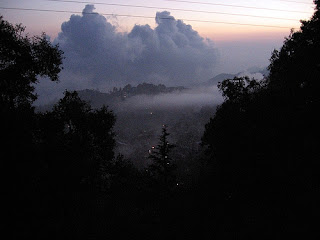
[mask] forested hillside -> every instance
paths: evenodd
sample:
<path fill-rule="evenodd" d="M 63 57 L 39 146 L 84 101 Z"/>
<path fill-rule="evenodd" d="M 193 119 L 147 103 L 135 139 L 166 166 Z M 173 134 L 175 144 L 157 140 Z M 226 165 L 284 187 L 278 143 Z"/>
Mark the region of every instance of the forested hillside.
<path fill-rule="evenodd" d="M 236 77 L 219 82 L 218 87 L 224 99 L 219 106 L 206 95 L 194 96 L 192 92 L 182 87 L 170 88 L 163 85 L 142 84 L 135 86 L 128 85 L 105 94 L 91 90 L 84 90 L 79 92 L 66 90 L 62 98 L 44 111 L 37 111 L 33 105 L 37 97 L 34 91 L 36 84 L 44 78 L 57 82 L 63 66 L 64 55 L 58 45 L 53 45 L 45 35 L 29 37 L 22 25 L 12 25 L 0 16 L 0 68 L 1 144 L 5 191 L 4 196 L 11 225 L 10 239 L 118 239 L 127 238 L 150 239 L 286 239 L 296 237 L 303 239 L 319 239 L 320 233 L 317 218 L 320 214 L 319 154 L 320 60 L 320 0 L 315 0 L 315 12 L 310 20 L 301 21 L 301 29 L 292 32 L 285 40 L 282 47 L 272 53 L 268 69 L 269 74 L 263 81 L 245 77 Z"/>
<path fill-rule="evenodd" d="M 203 138 L 203 143 L 208 146 L 207 154 L 213 170 L 217 173 L 212 179 L 216 190 L 214 195 L 218 195 L 219 206 L 223 206 L 219 213 L 225 224 L 218 231 L 221 239 L 231 236 L 254 236 L 259 239 L 259 234 L 273 238 L 275 232 L 284 238 L 293 235 L 305 238 L 319 236 L 319 231 L 313 217 L 319 214 L 319 171 L 320 167 L 318 147 L 319 143 L 319 115 L 316 110 L 320 107 L 319 89 L 320 77 L 320 2 L 315 0 L 316 10 L 314 15 L 309 21 L 303 21 L 299 31 L 292 31 L 285 41 L 281 49 L 274 51 L 271 57 L 269 68 L 270 74 L 265 81 L 259 82 L 245 78 L 236 78 L 223 81 L 219 86 L 225 99 L 224 103 L 220 105 L 215 115 L 206 126 Z"/>

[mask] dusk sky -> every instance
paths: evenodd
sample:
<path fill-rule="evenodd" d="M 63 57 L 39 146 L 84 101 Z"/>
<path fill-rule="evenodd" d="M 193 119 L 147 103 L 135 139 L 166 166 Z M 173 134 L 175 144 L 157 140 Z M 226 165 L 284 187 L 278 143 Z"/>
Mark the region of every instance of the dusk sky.
<path fill-rule="evenodd" d="M 59 1 L 37 0 L 1 0 L 0 7 L 15 8 L 41 9 L 76 12 L 81 12 L 86 4 L 95 4 L 96 12 L 104 14 L 144 16 L 146 18 L 134 17 L 116 17 L 119 27 L 118 31 L 129 31 L 136 24 L 148 24 L 151 26 L 155 26 L 154 17 L 156 12 L 166 10 L 170 12 L 177 19 L 183 19 L 185 23 L 192 25 L 200 34 L 201 36 L 208 37 L 215 41 L 245 40 L 278 37 L 287 35 L 290 28 L 299 28 L 299 19 L 308 19 L 313 13 L 313 0 L 299 0 L 295 1 L 277 0 L 262 1 L 252 0 L 217 0 L 213 1 L 205 0 L 192 1 L 152 0 L 147 1 L 135 0 L 99 0 Z M 32 33 L 46 32 L 50 36 L 55 37 L 60 30 L 61 24 L 69 19 L 71 13 L 43 12 L 1 9 L 0 12 L 9 21 L 17 23 L 21 22 L 28 27 L 28 31 Z M 219 22 L 262 25 L 278 26 L 282 28 L 224 24 L 212 22 Z M 268 18 L 260 18 L 249 16 L 226 15 L 228 14 L 253 15 Z M 210 5 L 203 3 L 218 4 L 223 5 Z M 285 11 L 276 11 L 270 9 L 277 9 Z M 109 5 L 104 4 L 117 4 L 117 6 Z M 213 21 L 211 22 L 201 22 L 199 21 Z"/>
<path fill-rule="evenodd" d="M 308 19 L 312 16 L 314 8 L 313 0 L 271 0 L 267 1 L 245 0 L 189 0 L 152 0 L 148 1 L 134 0 L 81 0 L 77 1 L 47 0 L 0 0 L 0 14 L 8 21 L 12 23 L 21 23 L 26 27 L 26 31 L 32 35 L 45 32 L 53 42 L 59 43 L 67 56 L 65 67 L 74 74 L 78 69 L 70 70 L 72 66 L 78 66 L 82 71 L 87 67 L 87 75 L 95 84 L 88 85 L 92 87 L 102 87 L 94 80 L 107 75 L 113 80 L 112 84 L 123 84 L 128 82 L 128 76 L 139 78 L 146 76 L 144 80 L 156 79 L 169 85 L 185 84 L 196 78 L 201 82 L 221 73 L 237 73 L 252 67 L 264 68 L 268 66 L 270 56 L 273 50 L 281 47 L 285 37 L 289 35 L 291 28 L 299 29 L 301 19 Z M 156 42 L 148 42 L 145 38 L 146 31 L 160 41 L 169 37 L 175 41 L 182 34 L 188 42 L 188 47 L 183 47 L 175 54 L 168 48 L 162 46 L 158 52 L 142 52 L 146 47 L 151 50 Z M 99 56 L 93 59 L 87 58 L 82 61 L 78 60 L 81 53 L 74 54 L 76 45 L 86 48 L 96 44 Z M 100 15 L 81 19 L 93 29 L 84 29 L 77 24 L 77 19 L 71 15 L 85 16 L 81 13 L 88 10 Z M 171 24 L 155 20 L 155 16 L 173 18 L 176 29 L 172 31 Z M 92 34 L 97 38 L 113 40 L 100 46 L 96 42 L 90 41 Z M 119 44 L 110 51 L 98 50 L 115 43 Z M 73 29 L 73 36 L 61 28 L 63 24 Z M 118 74 L 123 66 L 127 66 L 126 76 Z M 113 60 L 120 54 L 126 54 L 126 59 Z M 110 31 L 105 29 L 101 32 L 100 26 L 109 27 Z M 162 35 L 163 31 L 167 31 L 171 31 L 169 35 Z M 79 38 L 79 42 L 69 40 Z M 100 63 L 95 65 L 90 64 L 95 61 Z M 143 43 L 137 45 L 137 39 Z M 176 73 L 174 69 L 181 69 Z M 64 74 L 70 79 L 70 75 Z M 163 73 L 164 67 L 167 72 Z M 150 71 L 145 73 L 146 68 Z M 136 29 L 132 31 L 135 25 Z"/>
<path fill-rule="evenodd" d="M 2 163 L 4 167 L 5 205 L 10 218 L 9 239 L 58 240 L 62 239 L 91 240 L 124 239 L 155 240 L 176 239 L 251 240 L 278 239 L 320 239 L 320 228 L 316 216 L 320 216 L 320 160 L 319 156 L 320 62 L 320 0 L 0 0 L 0 107 L 1 117 L 0 132 Z"/>

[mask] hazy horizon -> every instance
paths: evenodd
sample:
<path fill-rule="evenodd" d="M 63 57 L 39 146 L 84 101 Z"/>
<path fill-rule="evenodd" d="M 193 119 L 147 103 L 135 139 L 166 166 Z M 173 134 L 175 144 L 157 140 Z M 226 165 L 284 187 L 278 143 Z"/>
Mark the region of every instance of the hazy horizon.
<path fill-rule="evenodd" d="M 98 89 L 104 91 L 123 86 L 129 83 L 135 85 L 144 82 L 169 86 L 191 86 L 206 82 L 213 77 L 222 73 L 234 74 L 244 72 L 253 67 L 262 69 L 268 66 L 272 51 L 281 47 L 286 36 L 290 34 L 291 27 L 296 29 L 300 26 L 299 19 L 308 19 L 313 11 L 312 0 L 306 0 L 304 4 L 289 2 L 270 1 L 267 8 L 261 3 L 249 1 L 224 1 L 220 3 L 189 3 L 178 1 L 158 1 L 152 0 L 147 3 L 138 0 L 130 1 L 121 0 L 113 3 L 89 1 L 48 1 L 32 0 L 25 2 L 13 0 L 9 1 L 5 0 L 0 6 L 14 9 L 1 9 L 0 13 L 7 21 L 24 25 L 30 36 L 45 32 L 54 44 L 59 44 L 64 53 L 65 57 L 59 83 L 52 83 L 42 79 L 36 88 L 41 100 L 59 98 L 64 90 Z M 42 9 L 46 11 L 37 11 L 31 9 Z M 281 9 L 276 11 L 271 9 Z"/>

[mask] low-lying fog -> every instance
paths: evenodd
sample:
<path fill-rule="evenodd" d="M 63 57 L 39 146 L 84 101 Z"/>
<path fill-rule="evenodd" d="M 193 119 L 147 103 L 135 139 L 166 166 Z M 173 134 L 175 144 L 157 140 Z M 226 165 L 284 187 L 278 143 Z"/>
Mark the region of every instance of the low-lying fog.
<path fill-rule="evenodd" d="M 119 110 L 123 110 L 128 111 L 136 109 L 168 109 L 186 107 L 191 107 L 200 109 L 204 106 L 210 106 L 219 104 L 222 102 L 222 98 L 221 94 L 216 86 L 212 86 L 208 87 L 201 87 L 189 89 L 184 90 L 180 92 L 166 93 L 155 95 L 144 95 L 134 96 L 122 102 L 119 109 L 115 109 L 115 111 Z"/>

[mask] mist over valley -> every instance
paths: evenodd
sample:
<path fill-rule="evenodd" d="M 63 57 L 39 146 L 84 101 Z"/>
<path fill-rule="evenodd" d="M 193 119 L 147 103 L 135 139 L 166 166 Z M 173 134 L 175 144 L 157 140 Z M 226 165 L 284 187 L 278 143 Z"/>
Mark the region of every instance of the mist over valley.
<path fill-rule="evenodd" d="M 4 174 L 6 206 L 13 220 L 10 233 L 11 239 L 160 239 L 215 239 L 219 240 L 292 238 L 319 239 L 319 227 L 313 217 L 320 215 L 319 155 L 320 61 L 320 0 L 279 1 L 239 1 L 235 3 L 172 0 L 162 1 L 119 0 L 115 2 L 87 2 L 68 0 L 36 0 L 28 1 L 8 0 L 0 2 L 0 109 L 1 113 L 0 136 Z M 38 30 L 51 29 L 48 34 L 33 35 L 26 32 L 30 25 Z"/>

